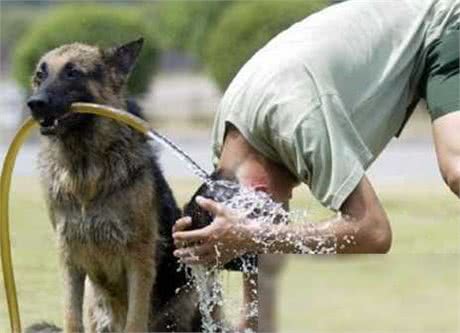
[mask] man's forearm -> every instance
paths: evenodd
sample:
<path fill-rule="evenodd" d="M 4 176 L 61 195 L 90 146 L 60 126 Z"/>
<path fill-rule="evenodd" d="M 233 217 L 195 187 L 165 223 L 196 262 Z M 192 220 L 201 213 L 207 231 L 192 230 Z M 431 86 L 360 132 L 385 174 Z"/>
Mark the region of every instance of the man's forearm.
<path fill-rule="evenodd" d="M 307 223 L 287 225 L 277 225 L 254 223 L 249 223 L 245 226 L 248 239 L 248 250 L 252 252 L 261 253 L 310 254 L 345 253 L 378 253 L 386 251 L 379 248 L 380 246 L 378 236 L 379 230 L 377 220 L 374 224 L 371 222 L 355 221 L 347 217 L 339 216 L 333 219 L 318 223 Z"/>

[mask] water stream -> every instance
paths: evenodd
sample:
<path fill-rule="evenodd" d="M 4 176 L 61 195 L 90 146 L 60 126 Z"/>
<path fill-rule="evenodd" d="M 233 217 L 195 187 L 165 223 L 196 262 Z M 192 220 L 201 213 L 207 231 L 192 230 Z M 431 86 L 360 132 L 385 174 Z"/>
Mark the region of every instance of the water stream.
<path fill-rule="evenodd" d="M 186 164 L 186 165 L 192 172 L 210 186 L 212 182 L 208 173 L 199 165 L 187 154 L 173 142 L 163 135 L 152 129 L 147 134 L 148 138 L 160 142 L 164 146 L 170 149 L 173 154 Z"/>
<path fill-rule="evenodd" d="M 214 200 L 220 202 L 235 213 L 241 223 L 260 223 L 267 226 L 255 240 L 269 250 L 273 242 L 281 238 L 294 249 L 295 253 L 311 254 L 336 253 L 337 247 L 337 241 L 334 235 L 324 235 L 324 231 L 319 237 L 317 225 L 305 223 L 306 217 L 304 212 L 299 214 L 299 212 L 290 213 L 283 208 L 282 204 L 274 201 L 269 194 L 251 189 L 233 182 L 218 180 L 212 180 L 207 172 L 202 168 L 189 156 L 181 149 L 166 137 L 152 130 L 147 136 L 171 150 L 191 171 L 210 187 L 218 186 L 221 190 L 217 191 Z M 222 332 L 234 331 L 225 324 L 225 319 L 221 320 L 215 314 L 224 307 L 224 292 L 221 281 L 221 271 L 216 267 L 210 268 L 196 265 L 187 268 L 190 273 L 190 280 L 199 296 L 199 307 L 203 317 L 203 326 L 202 331 L 207 333 Z M 277 233 L 282 229 L 276 227 L 295 221 L 297 228 L 281 235 Z M 246 312 L 248 316 L 257 317 L 258 305 L 256 300 L 253 304 L 245 305 L 252 311 Z M 243 261 L 242 270 L 253 273 L 257 272 L 251 263 Z M 299 237 L 304 231 L 313 236 L 307 237 Z M 315 244 L 312 248 L 311 244 Z"/>

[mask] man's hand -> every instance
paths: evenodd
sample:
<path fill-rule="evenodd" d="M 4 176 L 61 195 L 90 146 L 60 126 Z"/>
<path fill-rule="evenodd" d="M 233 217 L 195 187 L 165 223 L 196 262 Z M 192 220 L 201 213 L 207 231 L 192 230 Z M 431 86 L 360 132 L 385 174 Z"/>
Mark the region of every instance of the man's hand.
<path fill-rule="evenodd" d="M 178 249 L 174 251 L 174 255 L 181 259 L 179 260 L 186 264 L 197 264 L 222 266 L 234 258 L 248 252 L 248 246 L 251 242 L 247 228 L 247 224 L 235 212 L 212 200 L 197 196 L 196 201 L 200 206 L 215 216 L 214 221 L 208 226 L 201 229 L 186 231 L 191 225 L 191 221 L 190 217 L 185 217 L 178 220 L 173 228 L 173 237 L 175 244 Z"/>

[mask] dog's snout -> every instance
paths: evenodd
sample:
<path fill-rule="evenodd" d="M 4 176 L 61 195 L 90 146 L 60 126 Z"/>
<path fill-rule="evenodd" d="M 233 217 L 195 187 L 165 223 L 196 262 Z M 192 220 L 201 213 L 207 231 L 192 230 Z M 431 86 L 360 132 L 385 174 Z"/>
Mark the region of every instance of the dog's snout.
<path fill-rule="evenodd" d="M 34 95 L 29 98 L 27 102 L 28 107 L 34 112 L 41 112 L 46 111 L 50 104 L 50 99 L 48 95 L 46 94 L 37 94 L 39 95 Z"/>

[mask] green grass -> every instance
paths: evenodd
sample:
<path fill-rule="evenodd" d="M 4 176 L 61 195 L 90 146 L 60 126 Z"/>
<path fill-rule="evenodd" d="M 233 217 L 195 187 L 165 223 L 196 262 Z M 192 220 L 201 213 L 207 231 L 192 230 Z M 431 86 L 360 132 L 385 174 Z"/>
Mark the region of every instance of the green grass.
<path fill-rule="evenodd" d="M 441 185 L 437 188 L 419 185 L 406 188 L 383 188 L 379 194 L 392 225 L 393 243 L 390 253 L 386 255 L 356 255 L 336 257 L 319 257 L 291 256 L 281 277 L 279 295 L 280 302 L 279 311 L 281 331 L 338 332 L 460 332 L 460 207 L 458 199 Z M 294 208 L 304 207 L 309 202 L 311 215 L 318 218 L 326 217 L 329 213 L 312 200 L 307 191 L 303 190 L 295 196 Z"/>
<path fill-rule="evenodd" d="M 379 195 L 392 223 L 393 235 L 393 246 L 390 254 L 383 256 L 360 256 L 322 257 L 290 256 L 280 281 L 279 298 L 280 331 L 317 332 L 459 332 L 460 294 L 460 209 L 458 200 L 440 185 L 436 189 L 426 186 L 415 186 L 408 188 L 382 188 Z M 46 213 L 42 194 L 35 178 L 20 178 L 14 180 L 11 204 L 11 226 L 14 264 L 23 326 L 45 319 L 61 325 L 62 311 L 62 289 L 54 238 Z M 312 219 L 329 217 L 331 213 L 317 205 L 306 190 L 298 190 L 295 194 L 292 209 L 307 208 Z M 240 279 L 237 273 L 228 274 L 223 275 L 224 284 L 232 300 L 232 316 L 237 315 L 236 306 L 240 301 Z M 172 183 L 178 202 L 185 203 L 199 183 L 189 180 L 173 180 Z M 0 288 L 0 333 L 9 331 L 3 288 Z"/>
<path fill-rule="evenodd" d="M 287 267 L 282 276 L 279 294 L 281 302 L 279 306 L 282 331 L 335 332 L 453 332 L 460 332 L 459 317 L 460 307 L 458 255 L 441 254 L 393 255 L 383 256 L 356 256 L 344 258 L 307 258 L 298 256 L 289 260 Z"/>

